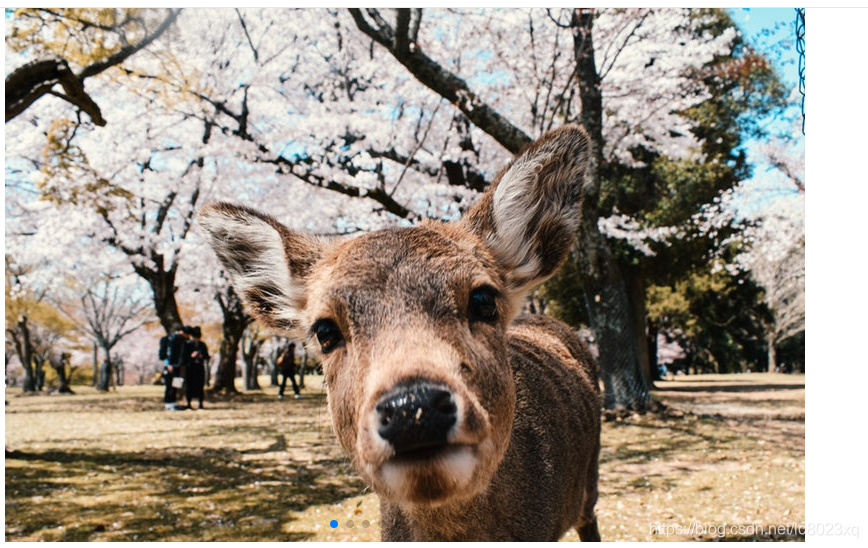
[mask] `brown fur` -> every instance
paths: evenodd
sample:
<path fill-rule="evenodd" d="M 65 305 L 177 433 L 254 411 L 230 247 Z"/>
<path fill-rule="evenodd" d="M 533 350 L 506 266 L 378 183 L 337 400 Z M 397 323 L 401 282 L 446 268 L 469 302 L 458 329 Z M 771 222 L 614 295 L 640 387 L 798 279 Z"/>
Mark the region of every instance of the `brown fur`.
<path fill-rule="evenodd" d="M 383 540 L 556 540 L 575 525 L 583 540 L 599 540 L 594 510 L 597 497 L 600 404 L 596 365 L 572 330 L 548 317 L 515 315 L 526 291 L 550 276 L 564 261 L 578 225 L 579 198 L 587 156 L 587 139 L 581 127 L 568 126 L 546 135 L 522 152 L 499 177 L 463 222 L 451 224 L 429 222 L 418 227 L 383 230 L 348 240 L 323 241 L 290 231 L 268 216 L 226 204 L 207 205 L 198 218 L 251 312 L 265 324 L 284 331 L 300 328 L 321 339 L 330 413 L 337 437 L 363 477 L 381 497 Z"/>

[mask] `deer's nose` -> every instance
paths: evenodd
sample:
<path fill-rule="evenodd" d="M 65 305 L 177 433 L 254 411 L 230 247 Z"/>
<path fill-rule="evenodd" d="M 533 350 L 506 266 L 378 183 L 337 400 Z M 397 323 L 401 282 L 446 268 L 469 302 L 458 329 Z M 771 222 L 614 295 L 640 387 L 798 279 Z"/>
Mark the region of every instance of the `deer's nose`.
<path fill-rule="evenodd" d="M 408 456 L 439 448 L 446 444 L 449 431 L 457 421 L 457 409 L 451 392 L 443 387 L 425 382 L 415 382 L 397 388 L 385 396 L 376 406 L 379 423 L 378 434 L 392 445 L 397 456 Z"/>

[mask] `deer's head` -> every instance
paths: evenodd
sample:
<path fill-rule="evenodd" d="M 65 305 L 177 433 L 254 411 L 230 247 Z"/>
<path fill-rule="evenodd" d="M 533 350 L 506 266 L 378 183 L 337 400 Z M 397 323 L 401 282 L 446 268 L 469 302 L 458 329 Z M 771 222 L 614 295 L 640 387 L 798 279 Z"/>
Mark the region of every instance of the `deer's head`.
<path fill-rule="evenodd" d="M 478 494 L 492 478 L 509 444 L 515 398 L 514 382 L 507 354 L 507 329 L 527 291 L 554 273 L 569 253 L 579 221 L 579 198 L 588 155 L 587 137 L 579 126 L 567 126 L 543 136 L 517 156 L 464 219 L 455 223 L 426 223 L 417 227 L 382 230 L 350 239 L 322 240 L 288 229 L 274 219 L 250 209 L 222 203 L 207 205 L 199 214 L 199 221 L 250 313 L 266 326 L 289 334 L 303 333 L 316 339 L 321 349 L 331 417 L 340 442 L 366 480 L 384 497 L 398 503 L 436 505 Z"/>

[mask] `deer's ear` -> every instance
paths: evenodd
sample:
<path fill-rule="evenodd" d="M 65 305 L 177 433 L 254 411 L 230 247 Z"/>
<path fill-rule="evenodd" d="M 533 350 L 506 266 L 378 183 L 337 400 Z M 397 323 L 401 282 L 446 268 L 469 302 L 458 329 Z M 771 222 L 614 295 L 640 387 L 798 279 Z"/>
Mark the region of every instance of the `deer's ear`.
<path fill-rule="evenodd" d="M 304 234 L 293 232 L 271 217 L 248 208 L 224 203 L 214 203 L 206 206 L 199 211 L 197 218 L 218 258 L 229 274 L 232 284 L 244 303 L 249 313 L 267 327 L 291 333 L 298 328 L 301 314 L 306 302 L 305 286 L 312 267 L 321 255 L 324 243 L 318 239 Z"/>
<path fill-rule="evenodd" d="M 463 221 L 487 243 L 506 275 L 509 288 L 514 296 L 520 295 L 551 276 L 566 258 L 573 243 L 580 219 L 580 201 L 585 173 L 589 159 L 589 141 L 584 129 L 577 125 L 569 125 L 546 134 L 523 150 L 499 176 Z"/>

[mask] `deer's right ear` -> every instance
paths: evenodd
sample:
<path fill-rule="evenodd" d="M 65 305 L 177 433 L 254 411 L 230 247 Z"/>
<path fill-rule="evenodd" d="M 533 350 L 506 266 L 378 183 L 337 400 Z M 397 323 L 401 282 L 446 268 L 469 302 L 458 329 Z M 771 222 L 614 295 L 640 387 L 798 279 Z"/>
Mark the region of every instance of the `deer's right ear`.
<path fill-rule="evenodd" d="M 306 281 L 312 267 L 321 255 L 324 243 L 315 237 L 291 231 L 273 218 L 248 208 L 224 203 L 212 203 L 199 210 L 197 218 L 218 258 L 229 274 L 233 285 L 251 315 L 269 328 L 291 332 L 298 328 L 301 312 L 306 303 L 305 289 Z"/>

